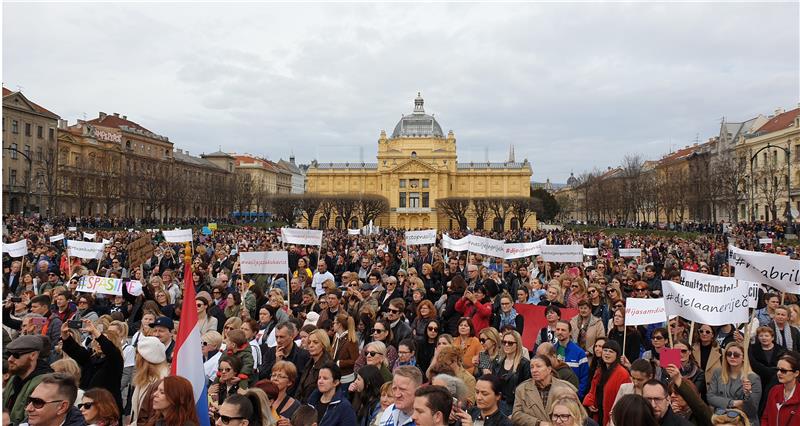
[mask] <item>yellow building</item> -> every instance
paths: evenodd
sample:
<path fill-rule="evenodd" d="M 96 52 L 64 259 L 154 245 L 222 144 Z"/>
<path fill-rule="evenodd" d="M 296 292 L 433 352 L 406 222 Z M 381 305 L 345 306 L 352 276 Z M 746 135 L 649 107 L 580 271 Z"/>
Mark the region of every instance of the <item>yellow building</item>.
<path fill-rule="evenodd" d="M 460 163 L 457 158 L 455 134 L 451 131 L 445 136 L 436 118 L 425 113 L 423 99 L 419 94 L 415 100 L 413 114 L 402 116 L 390 137 L 382 130 L 378 142 L 377 163 L 333 163 L 313 162 L 307 172 L 306 192 L 335 196 L 337 194 L 378 194 L 389 199 L 390 213 L 379 216 L 375 224 L 382 227 L 449 229 L 457 226 L 450 218 L 436 209 L 436 200 L 449 197 L 529 196 L 532 171 L 529 161 L 517 162 L 512 158 L 505 162 Z M 515 228 L 511 215 L 507 215 L 504 229 Z M 467 222 L 471 228 L 476 228 L 474 213 L 469 213 Z M 535 215 L 524 224 L 528 227 L 536 227 Z M 490 229 L 494 217 L 489 213 L 485 227 Z M 336 221 L 332 218 L 323 218 L 323 222 L 332 224 Z M 365 224 L 349 223 L 349 227 L 354 228 Z M 313 225 L 318 226 L 320 218 L 318 214 Z"/>

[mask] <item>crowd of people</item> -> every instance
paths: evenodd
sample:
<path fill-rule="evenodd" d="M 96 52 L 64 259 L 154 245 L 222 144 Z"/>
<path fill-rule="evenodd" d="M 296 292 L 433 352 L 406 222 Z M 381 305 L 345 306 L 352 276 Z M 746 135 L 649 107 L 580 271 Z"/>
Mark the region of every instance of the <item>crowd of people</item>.
<path fill-rule="evenodd" d="M 757 226 L 742 224 L 689 240 L 681 237 L 598 232 L 519 230 L 475 233 L 512 242 L 527 242 L 547 238 L 549 244 L 579 244 L 599 248 L 599 255 L 579 264 L 554 264 L 537 257 L 508 260 L 442 249 L 439 244 L 406 246 L 402 229 L 384 229 L 372 235 L 348 235 L 348 231 L 325 230 L 321 247 L 283 244 L 279 229 L 224 227 L 204 236 L 196 225 L 192 244 L 168 243 L 158 231 L 91 228 L 95 241 L 108 240 L 102 259 L 69 258 L 63 240 L 51 243 L 48 237 L 65 232 L 67 241 L 83 239 L 82 221 L 52 221 L 6 217 L 5 243 L 27 239 L 29 253 L 23 258 L 3 257 L 3 425 L 199 425 L 192 381 L 170 373 L 184 304 L 184 283 L 192 282 L 206 379 L 205 390 L 212 425 L 388 426 L 477 425 L 585 426 L 672 425 L 788 426 L 800 424 L 800 309 L 796 295 L 764 292 L 750 324 L 694 325 L 677 316 L 666 323 L 632 327 L 625 324 L 626 298 L 661 298 L 661 280 L 679 280 L 681 270 L 728 276 L 727 244 L 797 257 L 791 245 L 758 243 Z M 290 275 L 242 275 L 239 252 L 288 250 Z M 80 280 L 88 274 L 141 282 L 141 292 L 121 285 L 122 295 L 78 292 Z M 541 305 L 546 325 L 535 332 L 535 344 L 524 345 L 522 335 L 537 325 L 517 309 L 522 305 Z M 155 248 L 152 256 L 140 265 L 131 265 L 127 245 L 147 235 Z M 665 348 L 680 350 L 680 361 L 665 364 L 659 356 Z M 641 258 L 620 258 L 619 248 L 642 248 Z"/>

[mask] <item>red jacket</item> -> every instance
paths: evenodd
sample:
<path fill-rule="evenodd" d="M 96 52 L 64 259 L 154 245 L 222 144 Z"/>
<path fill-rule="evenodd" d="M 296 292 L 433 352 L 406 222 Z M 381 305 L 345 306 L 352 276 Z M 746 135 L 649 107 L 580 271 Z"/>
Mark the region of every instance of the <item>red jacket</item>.
<path fill-rule="evenodd" d="M 491 300 L 484 303 L 477 301 L 474 304 L 466 298 L 462 297 L 455 303 L 455 310 L 463 315 L 464 317 L 471 317 L 475 335 L 478 335 L 481 330 L 490 326 L 490 321 L 493 307 Z"/>
<path fill-rule="evenodd" d="M 779 411 L 776 404 L 784 400 L 784 384 L 778 384 L 770 390 L 761 420 L 761 426 L 792 426 L 800 424 L 800 387 L 800 383 L 797 383 L 793 395 L 781 407 Z"/>
<path fill-rule="evenodd" d="M 605 426 L 610 422 L 611 413 L 617 393 L 622 384 L 631 382 L 629 372 L 623 366 L 618 364 L 612 372 L 608 380 L 603 387 L 603 406 L 597 408 L 601 410 L 603 414 L 603 424 L 600 426 Z M 592 407 L 596 406 L 596 394 L 601 375 L 601 371 L 598 367 L 592 380 L 590 391 L 584 398 L 583 405 L 587 407 Z"/>

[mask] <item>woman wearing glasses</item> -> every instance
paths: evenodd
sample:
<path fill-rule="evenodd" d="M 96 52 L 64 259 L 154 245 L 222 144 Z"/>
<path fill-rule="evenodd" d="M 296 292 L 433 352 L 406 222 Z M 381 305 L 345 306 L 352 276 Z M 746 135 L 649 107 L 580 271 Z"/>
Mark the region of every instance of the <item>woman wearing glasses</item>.
<path fill-rule="evenodd" d="M 436 348 L 441 326 L 438 320 L 432 319 L 427 321 L 424 335 L 418 335 L 416 340 L 417 346 L 417 350 L 416 354 L 417 364 L 421 371 L 427 371 L 433 358 Z"/>
<path fill-rule="evenodd" d="M 530 361 L 523 356 L 523 351 L 527 350 L 522 345 L 520 334 L 513 330 L 507 330 L 502 333 L 501 339 L 502 348 L 500 358 L 492 367 L 492 374 L 498 377 L 502 381 L 501 391 L 503 398 L 500 404 L 500 411 L 506 416 L 511 416 L 511 410 L 514 406 L 515 390 L 521 383 L 530 378 Z"/>
<path fill-rule="evenodd" d="M 554 401 L 550 409 L 549 416 L 551 424 L 555 426 L 584 426 L 597 425 L 594 421 L 590 419 L 582 405 L 574 398 L 570 396 L 562 396 Z"/>
<path fill-rule="evenodd" d="M 473 363 L 476 367 L 475 376 L 478 377 L 488 374 L 492 374 L 492 367 L 500 359 L 502 344 L 499 332 L 494 327 L 489 327 L 480 331 L 478 338 L 481 345 L 482 349 L 473 359 Z"/>
<path fill-rule="evenodd" d="M 746 413 L 750 421 L 755 424 L 758 420 L 758 407 L 761 396 L 761 379 L 745 365 L 744 360 L 745 353 L 742 344 L 733 341 L 726 346 L 722 363 L 722 368 L 715 371 L 709 384 L 707 397 L 709 405 L 716 409 L 723 409 L 734 408 L 739 409 Z"/>
<path fill-rule="evenodd" d="M 231 425 L 264 426 L 274 425 L 276 421 L 270 416 L 267 405 L 269 399 L 261 389 L 250 389 L 243 394 L 235 394 L 228 397 L 220 407 L 218 412 L 215 416 L 215 426 L 222 426 Z"/>
<path fill-rule="evenodd" d="M 680 350 L 681 364 L 682 365 L 678 366 L 682 379 L 692 383 L 701 397 L 705 400 L 707 391 L 704 371 L 700 367 L 692 352 L 691 347 L 687 340 L 681 340 L 674 343 L 673 348 Z"/>
<path fill-rule="evenodd" d="M 710 382 L 714 371 L 722 366 L 722 355 L 720 351 L 720 347 L 715 337 L 715 333 L 712 326 L 705 324 L 698 324 L 696 338 L 692 348 L 694 358 L 699 361 L 700 370 L 704 372 L 706 385 Z"/>
<path fill-rule="evenodd" d="M 512 328 L 520 334 L 523 334 L 524 324 L 524 317 L 518 314 L 514 306 L 514 302 L 510 294 L 503 292 L 500 297 L 500 309 L 494 316 L 492 323 L 493 327 L 498 330 L 502 330 L 506 328 Z"/>
<path fill-rule="evenodd" d="M 385 383 L 392 380 L 392 374 L 388 367 L 388 363 L 386 354 L 387 350 L 385 344 L 379 341 L 373 341 L 366 346 L 365 354 L 366 356 L 366 366 L 372 366 L 378 369 Z"/>
<path fill-rule="evenodd" d="M 297 379 L 297 368 L 292 362 L 286 361 L 277 361 L 273 367 L 271 372 L 270 381 L 274 384 L 278 391 L 277 395 L 272 402 L 272 407 L 279 416 L 290 419 L 294 413 L 300 406 L 301 403 L 286 393 L 294 384 Z"/>
<path fill-rule="evenodd" d="M 97 426 L 119 426 L 120 412 L 111 393 L 104 389 L 100 388 L 93 388 L 86 391 L 83 396 L 81 403 L 77 406 L 86 421 L 86 424 Z"/>
<path fill-rule="evenodd" d="M 216 405 L 225 400 L 229 395 L 233 395 L 238 391 L 240 382 L 238 377 L 242 367 L 241 361 L 236 356 L 222 356 L 219 362 L 217 377 L 214 382 L 209 388 L 208 391 L 210 398 Z"/>
<path fill-rule="evenodd" d="M 382 342 L 386 347 L 385 356 L 389 366 L 393 366 L 396 362 L 398 357 L 397 349 L 391 344 L 393 336 L 390 324 L 388 320 L 382 319 L 375 322 L 372 329 L 372 342 Z M 366 352 L 367 345 L 365 345 L 354 365 L 354 371 L 358 371 L 359 368 L 366 364 L 367 359 Z"/>
<path fill-rule="evenodd" d="M 777 374 L 779 384 L 775 386 L 770 390 L 762 417 L 761 424 L 765 426 L 788 426 L 796 424 L 800 421 L 800 391 L 798 391 L 798 380 L 800 377 L 800 360 L 791 355 L 784 355 L 779 360 L 777 364 L 778 369 Z"/>

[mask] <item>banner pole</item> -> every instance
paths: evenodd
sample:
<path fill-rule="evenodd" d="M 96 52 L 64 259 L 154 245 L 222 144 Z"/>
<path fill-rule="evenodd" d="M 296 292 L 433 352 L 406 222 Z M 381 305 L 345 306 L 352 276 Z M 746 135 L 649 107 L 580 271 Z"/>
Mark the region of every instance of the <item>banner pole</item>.
<path fill-rule="evenodd" d="M 780 304 L 783 305 L 784 305 L 785 299 L 785 293 L 783 290 L 781 293 L 781 300 Z"/>
<path fill-rule="evenodd" d="M 674 346 L 673 339 L 673 335 L 671 329 L 670 331 L 669 323 L 669 319 L 668 322 L 668 332 L 670 348 L 671 348 Z M 678 320 L 680 317 L 675 316 L 676 324 L 677 327 Z"/>
<path fill-rule="evenodd" d="M 694 331 L 695 327 L 695 320 L 691 321 L 689 335 L 688 340 L 689 346 L 691 349 L 692 344 Z"/>
<path fill-rule="evenodd" d="M 627 325 L 625 325 L 623 329 L 623 338 L 622 355 L 624 356 L 626 350 L 627 334 Z"/>

